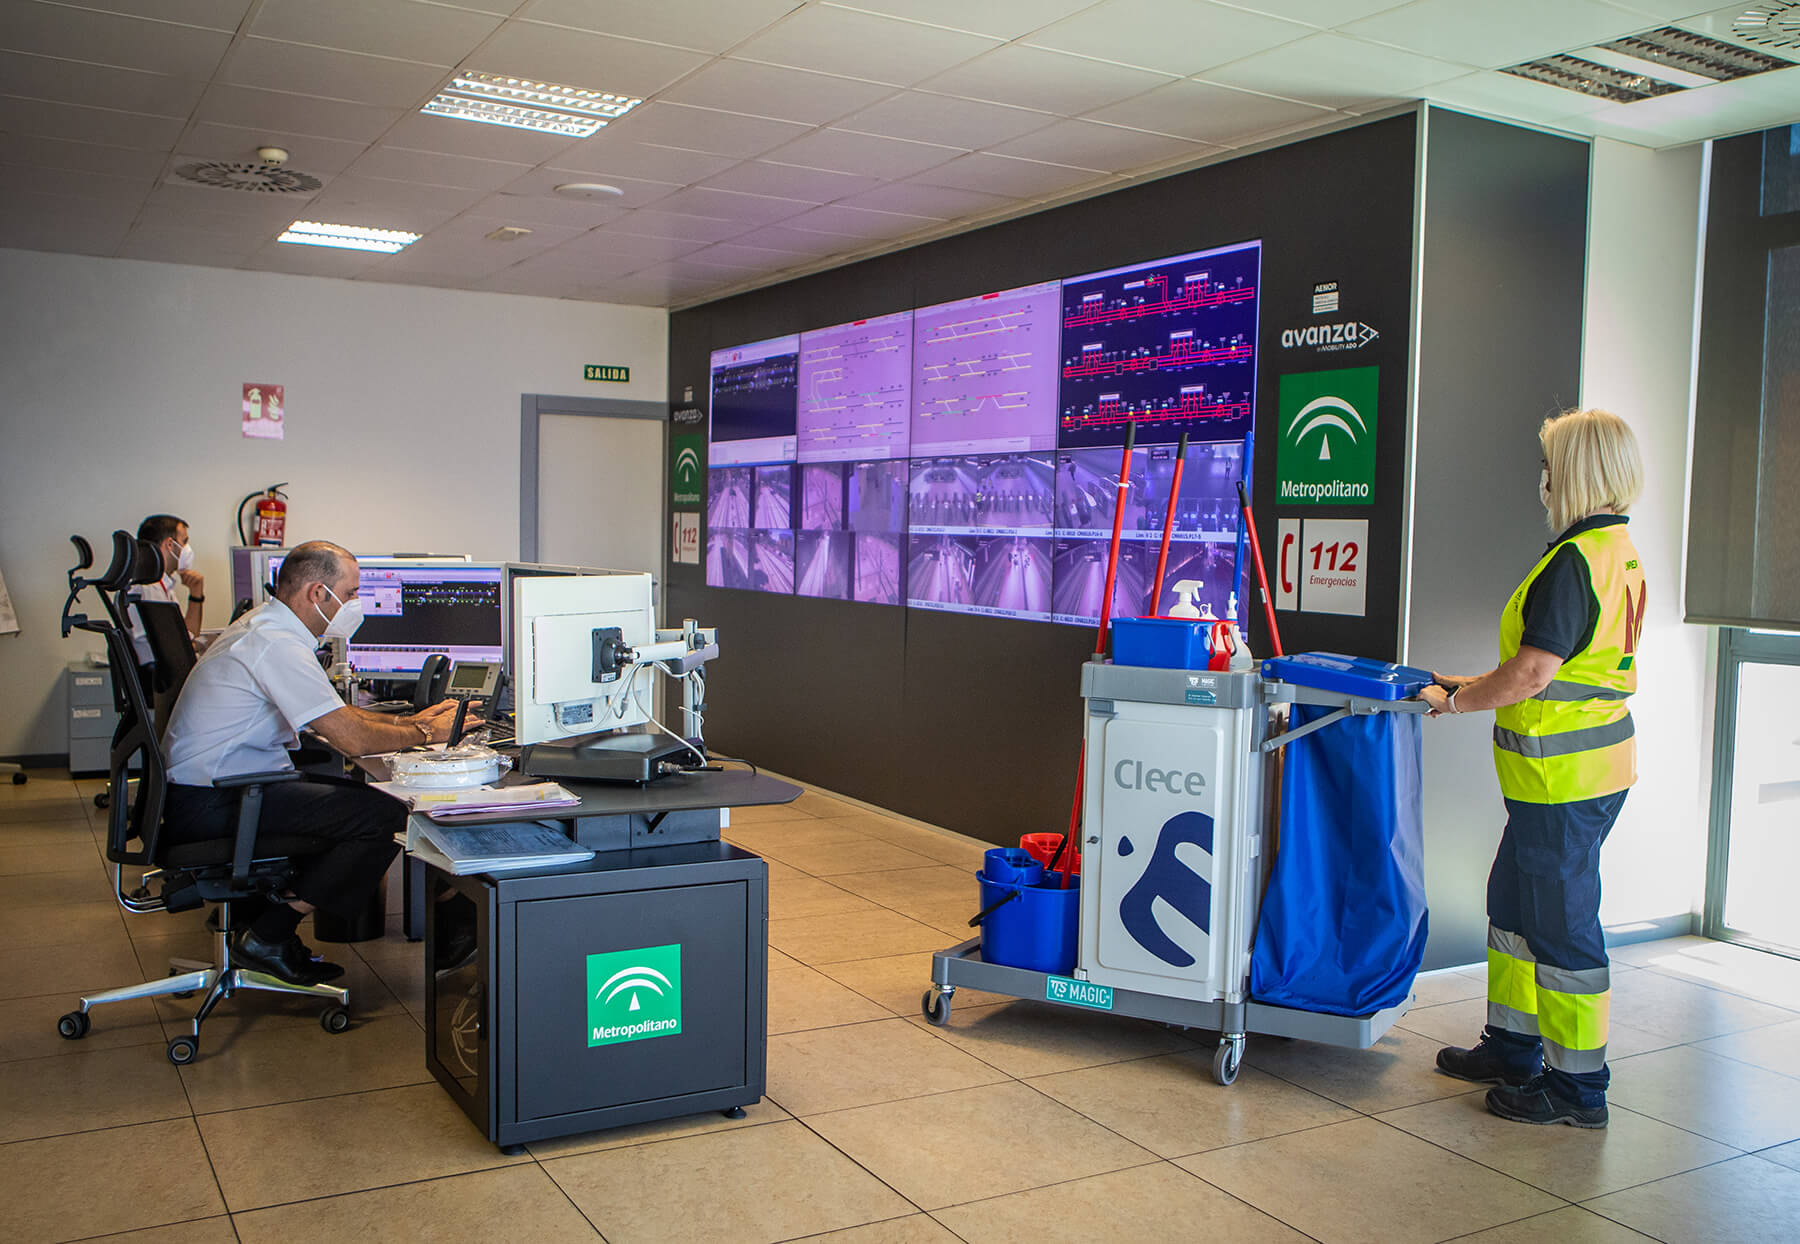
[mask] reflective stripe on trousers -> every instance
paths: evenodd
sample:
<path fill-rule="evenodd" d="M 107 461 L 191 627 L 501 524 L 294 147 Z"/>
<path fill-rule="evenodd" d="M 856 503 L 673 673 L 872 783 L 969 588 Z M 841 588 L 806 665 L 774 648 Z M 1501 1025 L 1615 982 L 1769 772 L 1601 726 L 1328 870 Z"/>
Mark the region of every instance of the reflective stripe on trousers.
<path fill-rule="evenodd" d="M 1546 1066 L 1572 1074 L 1599 1071 L 1605 1066 L 1610 1008 L 1609 968 L 1565 969 L 1537 962 L 1523 936 L 1490 925 L 1488 933 L 1488 1024 L 1507 1032 L 1542 1037 Z"/>

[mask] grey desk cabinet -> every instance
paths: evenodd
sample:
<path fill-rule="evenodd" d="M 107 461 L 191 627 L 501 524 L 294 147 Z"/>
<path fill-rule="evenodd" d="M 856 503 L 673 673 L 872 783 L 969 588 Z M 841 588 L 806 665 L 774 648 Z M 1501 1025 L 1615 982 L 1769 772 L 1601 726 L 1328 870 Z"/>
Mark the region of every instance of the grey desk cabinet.
<path fill-rule="evenodd" d="M 110 669 L 81 660 L 69 663 L 65 673 L 67 708 L 67 737 L 70 772 L 77 774 L 108 771 L 111 741 L 119 719 L 116 711 Z"/>

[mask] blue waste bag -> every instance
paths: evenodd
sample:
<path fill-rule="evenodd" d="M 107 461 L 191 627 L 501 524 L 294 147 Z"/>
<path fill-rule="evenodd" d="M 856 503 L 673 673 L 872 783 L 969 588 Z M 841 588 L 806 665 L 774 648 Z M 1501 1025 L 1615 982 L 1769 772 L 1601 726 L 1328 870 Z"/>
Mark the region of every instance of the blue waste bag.
<path fill-rule="evenodd" d="M 1251 996 L 1255 1001 L 1311 1011 L 1359 1017 L 1406 1001 L 1428 939 L 1423 865 L 1420 714 L 1379 713 L 1343 718 L 1286 746 L 1278 853 L 1261 910 L 1251 966 Z M 1295 704 L 1290 722 L 1295 729 L 1334 710 L 1326 707 Z"/>

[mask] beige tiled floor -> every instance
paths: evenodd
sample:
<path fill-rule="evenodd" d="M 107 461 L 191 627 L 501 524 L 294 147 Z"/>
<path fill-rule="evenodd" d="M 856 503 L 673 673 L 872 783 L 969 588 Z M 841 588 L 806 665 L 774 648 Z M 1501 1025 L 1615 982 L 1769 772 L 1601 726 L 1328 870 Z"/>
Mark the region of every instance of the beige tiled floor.
<path fill-rule="evenodd" d="M 177 1071 L 161 1048 L 187 1004 L 166 1000 L 100 1009 L 86 1041 L 62 1042 L 53 1027 L 81 987 L 119 985 L 207 947 L 199 915 L 123 917 L 109 895 L 88 784 L 39 773 L 24 787 L 0 786 L 0 1234 L 21 1240 L 108 1239 L 185 1244 L 313 1238 L 379 1240 L 833 1241 L 844 1244 L 1047 1241 L 1469 1241 L 1483 1244 L 1800 1241 L 1800 963 L 1694 937 L 1623 948 L 1615 958 L 1612 1126 L 1604 1132 L 1524 1128 L 1488 1116 L 1479 1090 L 1433 1071 L 1435 1049 L 1476 1036 L 1484 1008 L 1480 969 L 1421 977 L 1412 1013 L 1371 1051 L 1350 1051 L 1252 1036 L 1241 1078 L 1228 1090 L 1210 1080 L 1208 1035 L 960 990 L 948 1027 L 928 1026 L 917 1013 L 933 952 L 965 937 L 980 845 L 812 791 L 787 808 L 738 810 L 729 836 L 771 858 L 769 1095 L 739 1122 L 705 1114 L 546 1142 L 510 1159 L 486 1143 L 424 1071 L 421 950 L 398 936 L 333 951 L 347 966 L 358 1021 L 339 1038 L 320 1032 L 314 1007 L 266 997 L 231 1001 L 207 1024 L 200 1061 Z"/>

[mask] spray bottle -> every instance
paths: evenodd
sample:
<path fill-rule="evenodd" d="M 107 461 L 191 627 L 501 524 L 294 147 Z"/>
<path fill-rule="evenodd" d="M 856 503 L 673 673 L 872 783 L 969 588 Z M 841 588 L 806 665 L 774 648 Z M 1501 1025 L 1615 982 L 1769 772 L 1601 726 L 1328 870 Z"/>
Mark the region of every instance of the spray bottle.
<path fill-rule="evenodd" d="M 1179 602 L 1168 610 L 1166 617 L 1197 620 L 1202 616 L 1199 609 L 1195 606 L 1194 597 L 1204 586 L 1201 581 L 1191 580 L 1184 580 L 1174 583 L 1174 590 L 1179 598 Z"/>

